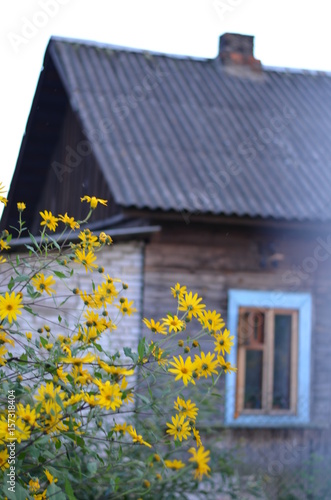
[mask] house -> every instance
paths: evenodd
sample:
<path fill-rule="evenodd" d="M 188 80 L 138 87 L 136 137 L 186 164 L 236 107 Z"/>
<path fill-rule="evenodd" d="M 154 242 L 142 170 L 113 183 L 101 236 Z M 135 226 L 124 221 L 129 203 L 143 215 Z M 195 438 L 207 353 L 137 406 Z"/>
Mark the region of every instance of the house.
<path fill-rule="evenodd" d="M 141 301 L 143 317 L 162 317 L 171 305 L 164 293 L 177 281 L 202 294 L 209 308 L 221 310 L 235 339 L 230 361 L 238 366 L 238 374 L 226 376 L 225 401 L 215 402 L 211 426 L 229 443 L 243 443 L 247 463 L 256 469 L 262 467 L 271 476 L 281 475 L 305 462 L 314 454 L 321 456 L 324 463 L 331 459 L 331 368 L 330 364 L 331 346 L 331 144 L 331 76 L 320 72 L 265 68 L 253 55 L 253 37 L 229 33 L 221 36 L 219 56 L 211 60 L 147 53 L 93 43 L 55 38 L 50 40 L 26 129 L 1 224 L 4 229 L 16 220 L 16 203 L 23 200 L 27 203 L 26 217 L 31 229 L 38 231 L 39 211 L 46 209 L 80 218 L 82 207 L 76 200 L 87 194 L 109 199 L 108 207 L 101 207 L 92 221 L 95 230 L 108 230 L 120 243 L 121 252 L 138 262 L 137 301 Z M 130 274 L 130 263 L 121 270 Z"/>

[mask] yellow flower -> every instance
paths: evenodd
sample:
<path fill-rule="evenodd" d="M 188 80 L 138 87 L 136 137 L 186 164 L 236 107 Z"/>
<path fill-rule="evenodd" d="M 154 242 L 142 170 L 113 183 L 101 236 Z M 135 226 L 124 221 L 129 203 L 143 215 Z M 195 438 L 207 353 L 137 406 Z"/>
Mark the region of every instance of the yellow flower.
<path fill-rule="evenodd" d="M 26 332 L 26 334 L 25 334 L 27 339 L 30 340 L 32 339 L 32 333 L 30 332 Z"/>
<path fill-rule="evenodd" d="M 97 236 L 93 235 L 93 234 L 89 229 L 85 229 L 85 230 L 80 232 L 78 237 L 81 241 L 81 246 L 90 250 L 91 250 L 95 247 L 96 248 L 100 247 L 100 243 L 98 240 Z"/>
<path fill-rule="evenodd" d="M 105 384 L 99 383 L 98 384 L 100 392 L 98 396 L 98 402 L 99 406 L 106 408 L 108 410 L 110 409 L 114 411 L 122 405 L 122 393 L 118 384 L 111 384 L 109 380 L 104 383 Z"/>
<path fill-rule="evenodd" d="M 229 337 L 230 333 L 229 330 L 225 329 L 223 333 L 215 334 L 214 337 L 216 340 L 215 345 L 215 349 L 214 349 L 218 354 L 222 354 L 224 356 L 225 352 L 229 354 L 230 354 L 231 348 L 233 345 L 232 339 L 233 341 L 234 337 L 234 336 Z"/>
<path fill-rule="evenodd" d="M 165 335 L 167 334 L 164 324 L 161 324 L 161 322 L 155 322 L 155 320 L 153 319 L 147 320 L 149 319 L 145 318 L 144 317 L 143 322 L 153 333 L 159 333 Z"/>
<path fill-rule="evenodd" d="M 44 274 L 43 273 L 39 273 L 33 278 L 32 279 L 32 283 L 37 290 L 37 291 L 41 293 L 45 292 L 49 295 L 53 294 L 51 293 L 56 293 L 55 289 L 54 289 L 50 287 L 56 283 L 56 282 L 53 276 L 48 276 L 46 279 Z"/>
<path fill-rule="evenodd" d="M 79 291 L 79 295 L 84 304 L 84 305 L 89 307 L 94 308 L 98 307 L 94 298 L 91 294 L 87 294 L 87 292 L 85 291 Z"/>
<path fill-rule="evenodd" d="M 153 356 L 157 361 L 159 366 L 164 366 L 168 365 L 168 362 L 167 355 L 164 350 L 162 350 L 157 344 L 155 345 L 152 341 L 151 343 L 151 347 L 154 346 L 152 349 L 151 353 Z"/>
<path fill-rule="evenodd" d="M 18 201 L 17 206 L 18 211 L 23 212 L 26 208 L 26 207 L 25 203 L 21 202 L 19 202 Z"/>
<path fill-rule="evenodd" d="M 45 226 L 51 230 L 51 231 L 55 231 L 58 224 L 57 222 L 58 220 L 59 219 L 52 215 L 52 213 L 46 210 L 43 212 L 39 212 L 43 220 L 40 224 L 41 226 Z"/>
<path fill-rule="evenodd" d="M 10 296 L 8 292 L 6 292 L 5 296 L 0 296 L 0 316 L 1 320 L 8 319 L 9 323 L 11 323 L 17 319 L 17 314 L 22 314 L 20 310 L 23 307 L 21 303 L 22 301 L 22 294 L 16 294 L 13 291 Z"/>
<path fill-rule="evenodd" d="M 122 392 L 126 391 L 125 392 L 125 394 L 123 396 L 123 402 L 125 403 L 129 403 L 134 401 L 132 389 L 127 389 L 128 383 L 124 375 L 123 378 L 121 381 L 120 387 Z"/>
<path fill-rule="evenodd" d="M 81 358 L 79 357 L 73 357 L 69 356 L 66 358 L 61 358 L 60 357 L 59 362 L 76 365 L 77 366 L 81 366 L 82 364 L 91 363 L 96 359 L 96 356 L 91 353 L 90 353 L 85 356 Z"/>
<path fill-rule="evenodd" d="M 120 435 L 125 435 L 127 431 L 127 425 L 125 422 L 122 424 L 115 424 L 113 431 L 122 434 Z"/>
<path fill-rule="evenodd" d="M 129 426 L 127 429 L 127 431 L 131 437 L 133 441 L 134 442 L 138 442 L 136 443 L 142 444 L 150 448 L 152 447 L 149 443 L 143 440 L 142 436 L 137 434 L 137 431 L 132 427 L 134 426 Z"/>
<path fill-rule="evenodd" d="M 61 348 L 66 355 L 71 357 L 71 349 L 65 344 L 61 344 Z"/>
<path fill-rule="evenodd" d="M 2 264 L 6 262 L 8 260 L 2 256 L 0 256 L 0 264 Z"/>
<path fill-rule="evenodd" d="M 174 460 L 165 460 L 164 463 L 167 468 L 173 469 L 177 470 L 182 468 L 186 466 L 185 465 L 181 460 L 176 460 L 176 459 Z"/>
<path fill-rule="evenodd" d="M 27 426 L 22 419 L 18 418 L 17 417 L 16 422 L 15 436 L 16 438 L 18 443 L 21 443 L 22 440 L 27 440 L 30 438 L 31 430 L 30 426 Z"/>
<path fill-rule="evenodd" d="M 166 425 L 170 428 L 165 432 L 167 433 L 174 436 L 174 439 L 177 440 L 182 441 L 182 439 L 187 439 L 188 436 L 190 436 L 190 430 L 191 430 L 189 422 L 185 420 L 185 417 L 183 416 L 176 415 L 175 417 L 171 416 L 172 424 L 167 422 Z"/>
<path fill-rule="evenodd" d="M 181 355 L 177 359 L 174 355 L 174 361 L 170 361 L 170 365 L 174 366 L 174 368 L 169 368 L 168 371 L 176 375 L 175 381 L 182 379 L 185 386 L 191 381 L 195 386 L 195 382 L 193 378 L 193 374 L 194 366 L 191 360 L 191 356 L 188 356 L 184 363 L 184 361 Z"/>
<path fill-rule="evenodd" d="M 67 212 L 63 215 L 59 214 L 58 216 L 58 220 L 59 220 L 65 224 L 65 225 L 69 226 L 72 230 L 79 229 L 80 227 L 79 223 L 76 221 L 75 221 L 74 217 L 69 217 L 67 213 Z"/>
<path fill-rule="evenodd" d="M 199 315 L 198 319 L 204 328 L 213 333 L 220 329 L 224 327 L 225 323 L 220 314 L 215 311 L 205 311 L 205 310 Z"/>
<path fill-rule="evenodd" d="M 185 322 L 179 319 L 178 319 L 177 315 L 173 316 L 169 314 L 168 313 L 167 318 L 163 318 L 164 325 L 169 327 L 169 332 L 170 334 L 173 330 L 175 333 L 184 329 L 185 327 Z"/>
<path fill-rule="evenodd" d="M 191 400 L 186 401 L 182 398 L 179 395 L 174 403 L 174 409 L 178 412 L 179 416 L 183 416 L 188 419 L 195 420 L 198 412 L 198 409 L 195 403 L 191 402 Z"/>
<path fill-rule="evenodd" d="M 90 250 L 86 255 L 86 253 L 85 249 L 81 250 L 77 249 L 75 253 L 76 257 L 74 261 L 80 263 L 85 267 L 86 273 L 89 271 L 93 272 L 93 268 L 97 268 L 98 266 L 92 262 L 96 261 L 96 257 L 92 251 Z"/>
<path fill-rule="evenodd" d="M 0 196 L 0 202 L 4 204 L 6 206 L 7 206 L 8 200 L 8 199 L 2 196 Z"/>
<path fill-rule="evenodd" d="M 67 373 L 63 371 L 63 366 L 59 366 L 61 367 L 57 368 L 57 375 L 60 379 L 61 380 L 65 383 L 67 383 L 67 379 L 68 375 Z"/>
<path fill-rule="evenodd" d="M 5 449 L 0 451 L 0 470 L 4 470 L 9 467 L 8 459 L 9 457 L 8 451 L 5 447 Z"/>
<path fill-rule="evenodd" d="M 109 365 L 103 361 L 99 358 L 98 359 L 98 363 L 101 368 L 108 373 L 112 375 L 116 378 L 118 379 L 123 376 L 129 376 L 134 374 L 134 369 L 128 369 L 124 367 L 112 365 Z"/>
<path fill-rule="evenodd" d="M 38 478 L 33 479 L 35 480 L 31 479 L 29 482 L 29 489 L 32 493 L 37 492 L 40 488 L 40 486 Z"/>
<path fill-rule="evenodd" d="M 116 307 L 120 309 L 120 311 L 123 315 L 127 314 L 129 316 L 133 313 L 137 311 L 137 309 L 132 307 L 133 301 L 128 302 L 128 299 L 126 298 L 121 298 L 120 301 L 120 305 L 116 305 Z"/>
<path fill-rule="evenodd" d="M 194 427 L 192 429 L 194 437 L 195 441 L 196 439 L 197 447 L 203 446 L 202 445 L 202 443 L 199 431 Z"/>
<path fill-rule="evenodd" d="M 237 370 L 237 368 L 233 366 L 232 366 L 230 362 L 226 362 L 224 358 L 222 356 L 218 356 L 218 362 L 221 367 L 224 371 L 226 373 L 236 372 Z"/>
<path fill-rule="evenodd" d="M 98 289 L 97 296 L 100 301 L 102 295 L 106 298 L 101 302 L 104 303 L 111 304 L 118 294 L 118 292 L 114 284 L 112 283 L 107 283 L 105 282 L 98 286 Z"/>
<path fill-rule="evenodd" d="M 86 201 L 90 203 L 90 206 L 92 210 L 96 208 L 98 204 L 99 203 L 105 206 L 107 206 L 107 200 L 100 199 L 93 196 L 91 197 L 86 195 L 83 197 L 81 197 L 81 202 Z"/>
<path fill-rule="evenodd" d="M 50 402 L 54 403 L 60 409 L 59 405 L 57 405 L 56 400 L 57 396 L 61 398 L 61 400 L 65 399 L 66 395 L 61 389 L 61 386 L 59 386 L 55 387 L 52 382 L 48 383 L 47 381 L 46 385 L 44 384 L 43 384 L 38 388 L 37 395 L 34 396 L 36 400 L 45 404 L 45 402 Z"/>
<path fill-rule="evenodd" d="M 45 489 L 42 493 L 36 494 L 33 496 L 34 500 L 46 500 L 47 489 Z"/>
<path fill-rule="evenodd" d="M 208 352 L 206 356 L 204 352 L 201 352 L 200 357 L 197 355 L 195 355 L 194 366 L 195 371 L 196 371 L 199 376 L 203 376 L 206 378 L 214 373 L 214 374 L 218 374 L 217 373 L 216 367 L 218 366 L 218 361 L 213 359 L 216 355 L 209 352 Z"/>
<path fill-rule="evenodd" d="M 79 393 L 71 396 L 68 400 L 64 402 L 64 407 L 68 407 L 69 405 L 73 405 L 83 400 L 85 395 L 83 394 L 85 393 Z"/>
<path fill-rule="evenodd" d="M 90 405 L 91 406 L 97 406 L 99 402 L 99 401 L 98 397 L 92 394 L 85 393 L 84 396 L 84 401 Z"/>
<path fill-rule="evenodd" d="M 0 346 L 0 366 L 4 366 L 7 362 L 7 360 L 3 357 L 6 355 L 8 351 L 4 346 Z"/>
<path fill-rule="evenodd" d="M 40 415 L 41 414 L 36 414 L 36 410 L 34 409 L 31 410 L 30 405 L 31 404 L 27 404 L 25 408 L 20 402 L 17 406 L 17 413 L 21 420 L 25 422 L 32 427 L 35 425 L 37 417 L 38 419 Z"/>
<path fill-rule="evenodd" d="M 187 316 L 189 320 L 193 317 L 191 316 L 197 317 L 202 311 L 205 307 L 205 305 L 200 303 L 202 299 L 203 298 L 199 298 L 197 292 L 194 296 L 191 292 L 183 294 L 185 295 L 183 296 L 185 297 L 179 298 L 179 305 L 178 310 L 188 312 Z"/>
<path fill-rule="evenodd" d="M 13 340 L 7 336 L 6 332 L 2 331 L 0 331 L 0 347 L 3 344 L 7 343 L 15 347 L 15 343 L 14 340 Z"/>
<path fill-rule="evenodd" d="M 185 286 L 181 286 L 178 282 L 173 289 L 173 287 L 171 287 L 171 290 L 174 297 L 179 299 L 183 298 L 185 293 L 186 293 L 187 289 L 187 287 Z"/>
<path fill-rule="evenodd" d="M 5 250 L 9 250 L 10 248 L 10 246 L 2 239 L 0 239 L 0 251 Z"/>
<path fill-rule="evenodd" d="M 102 231 L 99 235 L 99 238 L 100 242 L 105 243 L 108 245 L 112 244 L 113 241 L 111 237 L 105 233 L 103 232 Z"/>
<path fill-rule="evenodd" d="M 207 449 L 205 452 L 204 446 L 200 446 L 197 450 L 192 447 L 188 450 L 193 456 L 188 460 L 191 462 L 195 462 L 197 465 L 195 471 L 194 477 L 197 479 L 202 480 L 203 475 L 209 476 L 210 468 L 207 464 L 210 460 L 210 453 Z"/>

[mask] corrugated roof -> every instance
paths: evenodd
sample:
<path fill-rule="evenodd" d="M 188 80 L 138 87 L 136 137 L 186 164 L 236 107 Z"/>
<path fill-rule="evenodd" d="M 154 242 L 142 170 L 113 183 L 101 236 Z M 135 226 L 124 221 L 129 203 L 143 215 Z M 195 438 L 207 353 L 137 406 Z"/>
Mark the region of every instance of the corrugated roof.
<path fill-rule="evenodd" d="M 326 74 L 269 70 L 257 73 L 232 74 L 223 67 L 220 60 L 198 60 L 114 49 L 52 38 L 48 49 L 71 102 L 81 121 L 83 130 L 91 144 L 116 202 L 125 207 L 183 211 L 294 220 L 331 220 L 331 78 Z"/>

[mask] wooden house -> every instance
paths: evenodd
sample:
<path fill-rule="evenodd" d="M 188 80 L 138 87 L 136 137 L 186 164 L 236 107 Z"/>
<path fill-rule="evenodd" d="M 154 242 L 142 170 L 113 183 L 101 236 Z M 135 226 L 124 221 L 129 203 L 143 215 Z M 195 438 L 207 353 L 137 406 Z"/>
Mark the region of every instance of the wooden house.
<path fill-rule="evenodd" d="M 326 462 L 331 459 L 331 257 L 331 75 L 318 72 L 266 68 L 253 56 L 253 37 L 226 33 L 220 39 L 219 57 L 211 60 L 147 53 L 94 43 L 54 38 L 50 40 L 31 110 L 1 224 L 3 228 L 10 226 L 16 218 L 16 202 L 24 200 L 27 205 L 26 215 L 29 226 L 38 232 L 39 210 L 46 209 L 80 217 L 82 208 L 78 198 L 87 194 L 109 199 L 108 207 L 101 207 L 92 223 L 95 230 L 108 230 L 120 243 L 124 260 L 123 272 L 130 275 L 130 262 L 125 266 L 125 256 L 130 254 L 139 265 L 136 269 L 137 300 L 141 303 L 141 315 L 161 318 L 172 304 L 165 299 L 168 288 L 178 281 L 201 294 L 210 308 L 221 310 L 236 341 L 229 360 L 238 366 L 238 374 L 227 375 L 224 388 L 225 400 L 216 400 L 211 427 L 229 443 L 244 443 L 247 461 L 256 468 L 262 466 L 271 475 L 278 475 L 317 454 Z"/>

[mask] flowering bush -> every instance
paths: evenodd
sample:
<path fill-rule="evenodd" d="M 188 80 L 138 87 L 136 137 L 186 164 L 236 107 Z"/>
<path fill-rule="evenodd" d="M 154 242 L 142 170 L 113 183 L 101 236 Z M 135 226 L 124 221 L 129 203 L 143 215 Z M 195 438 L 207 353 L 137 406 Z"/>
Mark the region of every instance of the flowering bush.
<path fill-rule="evenodd" d="M 82 229 L 99 203 L 106 205 L 107 201 L 85 195 L 80 201 L 90 204 L 85 220 L 77 221 L 67 214 L 55 216 L 48 210 L 41 212 L 41 230 L 38 239 L 29 232 L 23 219 L 25 203 L 18 203 L 18 228 L 2 234 L 0 241 L 1 284 L 0 295 L 0 372 L 1 402 L 0 425 L 0 462 L 2 481 L 2 497 L 10 499 L 53 499 L 162 498 L 182 498 L 202 480 L 210 476 L 210 452 L 204 447 L 197 426 L 199 411 L 198 404 L 190 396 L 190 388 L 208 380 L 210 394 L 222 372 L 236 370 L 223 358 L 232 346 L 232 339 L 219 312 L 207 310 L 200 297 L 177 283 L 171 290 L 174 300 L 174 311 L 157 320 L 144 318 L 145 337 L 140 339 L 136 351 L 129 347 L 109 350 L 104 347 L 103 339 L 110 336 L 115 339 L 120 320 L 136 311 L 126 283 L 109 275 L 97 262 L 97 253 L 112 243 L 112 238 L 104 233 L 95 236 L 89 229 Z M 12 237 L 29 237 L 23 253 L 14 255 L 9 252 Z M 81 289 L 74 283 L 79 272 L 90 277 L 90 289 Z M 199 340 L 206 335 L 213 339 L 214 353 L 202 351 Z M 6 204 L 3 187 L 0 183 L 0 201 Z M 168 380 L 160 395 L 161 380 Z"/>

